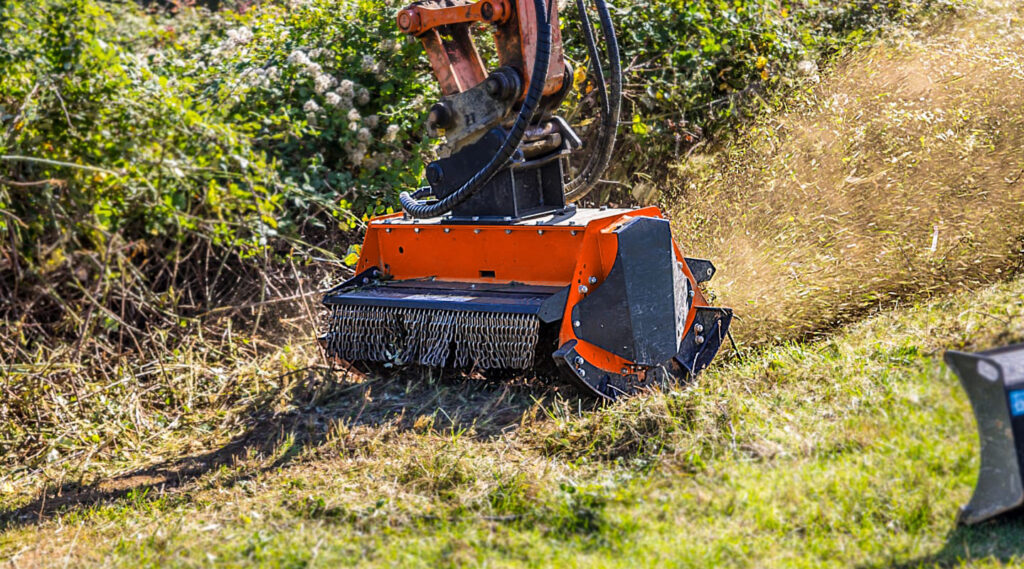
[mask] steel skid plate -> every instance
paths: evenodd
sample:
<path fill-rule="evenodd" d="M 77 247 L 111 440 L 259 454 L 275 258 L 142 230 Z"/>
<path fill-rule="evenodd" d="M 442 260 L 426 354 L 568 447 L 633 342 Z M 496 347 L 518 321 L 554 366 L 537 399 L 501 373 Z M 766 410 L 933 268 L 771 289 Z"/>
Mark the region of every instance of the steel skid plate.
<path fill-rule="evenodd" d="M 718 351 L 731 323 L 731 310 L 709 306 L 698 285 L 715 273 L 711 262 L 683 258 L 672 239 L 669 224 L 655 207 L 638 210 L 566 210 L 542 218 L 497 225 L 476 225 L 435 220 L 410 220 L 394 215 L 371 221 L 355 278 L 328 292 L 323 301 L 330 313 L 321 342 L 331 358 L 477 369 L 533 369 L 541 358 L 553 357 L 560 370 L 593 393 L 609 400 L 658 384 L 684 379 L 704 369 Z M 558 340 L 540 342 L 542 328 Z"/>

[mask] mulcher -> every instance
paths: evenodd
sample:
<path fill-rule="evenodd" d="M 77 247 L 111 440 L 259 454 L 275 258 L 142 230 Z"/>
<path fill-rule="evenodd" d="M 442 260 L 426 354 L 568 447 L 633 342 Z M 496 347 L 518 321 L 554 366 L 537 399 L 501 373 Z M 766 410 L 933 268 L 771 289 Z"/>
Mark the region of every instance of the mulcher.
<path fill-rule="evenodd" d="M 429 111 L 427 131 L 443 140 L 439 159 L 426 168 L 427 187 L 400 196 L 403 212 L 370 220 L 354 278 L 329 291 L 323 301 L 330 312 L 321 342 L 331 359 L 478 370 L 531 370 L 552 356 L 560 371 L 603 398 L 613 399 L 658 384 L 681 380 L 705 369 L 721 346 L 733 317 L 730 309 L 711 306 L 699 286 L 716 273 L 711 262 L 686 257 L 672 236 L 669 221 L 654 206 L 640 209 L 582 208 L 575 205 L 599 183 L 613 153 L 621 106 L 622 80 L 619 52 L 609 10 L 604 0 L 577 0 L 599 115 L 584 143 L 565 120 L 553 114 L 573 87 L 573 71 L 563 54 L 557 2 L 541 0 L 435 0 L 413 3 L 397 15 L 400 30 L 422 41 L 443 96 Z M 493 30 L 498 66 L 489 72 L 474 44 L 473 31 L 485 25 Z"/>

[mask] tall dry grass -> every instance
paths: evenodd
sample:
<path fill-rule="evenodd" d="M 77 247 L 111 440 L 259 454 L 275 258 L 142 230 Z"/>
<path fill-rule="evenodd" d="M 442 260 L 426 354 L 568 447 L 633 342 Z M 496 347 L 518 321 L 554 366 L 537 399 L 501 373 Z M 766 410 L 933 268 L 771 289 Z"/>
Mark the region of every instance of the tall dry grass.
<path fill-rule="evenodd" d="M 721 302 L 738 310 L 737 338 L 752 344 L 796 338 L 825 331 L 883 305 L 1000 279 L 1020 268 L 1024 226 L 1024 5 L 988 3 L 977 16 L 948 23 L 942 32 L 911 34 L 844 59 L 824 81 L 801 92 L 792 108 L 755 124 L 719 152 L 692 157 L 677 168 L 684 181 L 672 196 L 677 235 L 689 254 L 708 256 L 720 269 L 713 287 Z"/>

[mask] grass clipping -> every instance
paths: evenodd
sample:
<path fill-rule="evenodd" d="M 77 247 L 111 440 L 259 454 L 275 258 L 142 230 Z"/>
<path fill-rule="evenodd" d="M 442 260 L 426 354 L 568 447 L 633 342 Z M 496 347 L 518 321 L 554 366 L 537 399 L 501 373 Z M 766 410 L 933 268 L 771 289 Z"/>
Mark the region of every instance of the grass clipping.
<path fill-rule="evenodd" d="M 733 306 L 741 318 L 735 329 L 741 342 L 757 344 L 815 335 L 862 316 L 869 310 L 905 299 L 992 281 L 1020 268 L 1024 213 L 1024 61 L 1019 56 L 1024 45 L 1019 22 L 1011 18 L 990 18 L 924 38 L 906 37 L 898 47 L 882 45 L 844 60 L 827 81 L 800 92 L 794 107 L 754 125 L 716 154 L 692 157 L 678 168 L 685 181 L 675 200 L 676 231 L 688 254 L 710 257 L 720 270 L 713 285 L 721 304 Z"/>

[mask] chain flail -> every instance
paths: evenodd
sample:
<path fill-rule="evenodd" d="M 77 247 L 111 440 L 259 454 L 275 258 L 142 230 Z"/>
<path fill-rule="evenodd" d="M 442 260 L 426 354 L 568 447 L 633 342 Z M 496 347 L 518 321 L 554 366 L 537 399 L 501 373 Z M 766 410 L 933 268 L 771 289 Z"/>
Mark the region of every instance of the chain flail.
<path fill-rule="evenodd" d="M 351 361 L 391 362 L 398 365 L 415 364 L 437 367 L 492 369 L 528 369 L 532 367 L 541 323 L 536 315 L 526 314 L 456 311 L 372 306 L 335 305 L 328 316 L 325 334 L 327 355 Z"/>

